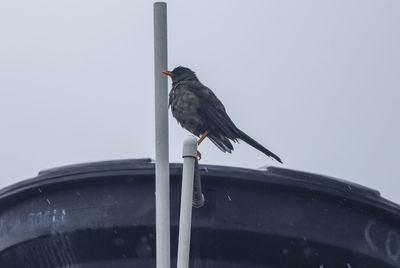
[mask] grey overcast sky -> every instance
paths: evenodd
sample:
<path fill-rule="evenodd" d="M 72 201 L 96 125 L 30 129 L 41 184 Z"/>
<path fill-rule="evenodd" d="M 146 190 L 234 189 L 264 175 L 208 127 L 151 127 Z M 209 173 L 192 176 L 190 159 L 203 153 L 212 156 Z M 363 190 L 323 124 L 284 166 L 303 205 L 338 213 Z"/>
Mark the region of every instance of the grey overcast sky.
<path fill-rule="evenodd" d="M 379 190 L 384 197 L 400 203 L 399 171 L 400 137 L 400 2 L 396 0 L 264 1 L 168 1 L 169 68 L 181 65 L 192 68 L 203 83 L 213 89 L 237 126 L 281 157 L 285 164 L 280 165 L 244 143 L 237 144 L 232 155 L 221 153 L 209 140 L 201 145 L 202 163 L 228 165 L 254 168 L 270 165 L 324 174 L 349 180 Z M 97 0 L 20 1 L 0 1 L 0 165 L 1 169 L 0 188 L 33 176 L 40 170 L 68 164 L 113 159 L 154 157 L 153 5 L 153 1 Z M 181 142 L 188 135 L 170 115 L 170 162 L 181 162 Z"/>

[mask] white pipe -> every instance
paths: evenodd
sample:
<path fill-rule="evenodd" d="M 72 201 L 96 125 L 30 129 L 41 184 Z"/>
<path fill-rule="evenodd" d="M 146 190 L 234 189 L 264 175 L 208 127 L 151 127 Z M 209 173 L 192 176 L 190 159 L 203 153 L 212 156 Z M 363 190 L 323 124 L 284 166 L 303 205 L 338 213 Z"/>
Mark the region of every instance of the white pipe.
<path fill-rule="evenodd" d="M 155 159 L 155 172 L 156 180 L 155 184 L 156 210 L 156 268 L 170 268 L 170 198 L 169 193 L 170 189 L 169 180 L 169 174 L 168 119 L 168 83 L 167 77 L 160 72 L 167 69 L 167 6 L 165 2 L 156 2 L 154 5 L 154 56 L 155 78 L 155 137 L 156 141 L 155 148 L 156 152 Z"/>
<path fill-rule="evenodd" d="M 191 230 L 192 208 L 193 186 L 194 177 L 195 163 L 197 156 L 197 141 L 195 137 L 189 137 L 184 141 L 183 148 L 183 153 L 182 155 L 184 159 L 182 175 L 181 205 L 180 211 L 179 234 L 178 247 L 178 251 L 177 268 L 189 268 L 190 238 Z"/>

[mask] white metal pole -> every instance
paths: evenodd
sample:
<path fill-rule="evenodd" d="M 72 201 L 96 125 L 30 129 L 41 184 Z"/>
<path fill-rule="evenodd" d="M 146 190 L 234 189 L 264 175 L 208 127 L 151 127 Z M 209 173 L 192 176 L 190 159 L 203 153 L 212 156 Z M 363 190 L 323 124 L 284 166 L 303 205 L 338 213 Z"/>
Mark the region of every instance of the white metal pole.
<path fill-rule="evenodd" d="M 156 268 L 170 268 L 170 198 L 169 193 L 170 189 L 169 180 L 169 149 L 168 145 L 169 141 L 168 136 L 168 83 L 167 77 L 160 72 L 167 69 L 167 6 L 165 2 L 156 2 L 154 5 L 154 56 L 155 78 L 155 134 L 156 142 L 155 146 L 156 152 L 156 162 L 155 166 L 156 184 L 155 194 L 156 200 Z"/>
<path fill-rule="evenodd" d="M 182 155 L 184 159 L 182 175 L 181 205 L 180 211 L 179 234 L 178 247 L 178 251 L 177 268 L 189 268 L 190 238 L 191 230 L 192 208 L 193 186 L 194 177 L 195 163 L 197 155 L 197 141 L 195 137 L 189 137 L 184 141 L 183 148 L 183 155 Z"/>

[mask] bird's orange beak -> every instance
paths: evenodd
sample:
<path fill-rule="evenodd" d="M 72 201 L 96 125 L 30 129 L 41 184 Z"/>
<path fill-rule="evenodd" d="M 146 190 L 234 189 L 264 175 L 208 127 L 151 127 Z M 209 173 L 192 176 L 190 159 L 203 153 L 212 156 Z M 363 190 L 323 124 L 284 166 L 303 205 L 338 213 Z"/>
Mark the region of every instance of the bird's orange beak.
<path fill-rule="evenodd" d="M 163 70 L 162 73 L 166 75 L 171 76 L 171 77 L 175 75 L 173 73 L 166 70 Z"/>

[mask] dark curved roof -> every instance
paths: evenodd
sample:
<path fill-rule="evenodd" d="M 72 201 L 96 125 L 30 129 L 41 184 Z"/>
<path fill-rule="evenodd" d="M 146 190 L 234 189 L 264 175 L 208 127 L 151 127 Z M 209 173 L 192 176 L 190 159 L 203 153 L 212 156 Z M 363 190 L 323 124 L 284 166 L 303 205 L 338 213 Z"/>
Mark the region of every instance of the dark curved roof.
<path fill-rule="evenodd" d="M 378 191 L 336 178 L 275 167 L 253 169 L 208 165 L 199 165 L 205 201 L 203 208 L 193 210 L 192 219 L 193 257 L 214 267 L 231 267 L 238 263 L 240 267 L 316 267 L 326 264 L 330 267 L 342 267 L 346 262 L 353 267 L 400 267 L 398 261 L 400 225 L 400 207 L 381 197 Z M 46 262 L 46 267 L 64 267 L 82 263 L 94 263 L 108 261 L 107 267 L 126 267 L 126 260 L 133 267 L 155 267 L 155 214 L 154 181 L 155 165 L 151 159 L 135 159 L 97 162 L 67 166 L 41 171 L 37 177 L 23 181 L 0 190 L 0 267 L 37 267 Z M 170 164 L 171 252 L 177 251 L 182 164 Z"/>
<path fill-rule="evenodd" d="M 340 179 L 327 176 L 275 167 L 267 167 L 263 169 L 250 169 L 224 166 L 208 165 L 200 165 L 200 172 L 202 176 L 214 177 L 222 180 L 227 179 L 243 180 L 248 182 L 268 184 L 272 186 L 294 188 L 300 190 L 318 192 L 325 195 L 346 200 L 358 202 L 378 209 L 382 209 L 393 215 L 400 216 L 400 206 L 386 199 L 382 198 L 378 191 L 364 186 Z M 154 161 L 148 158 L 141 159 L 113 160 L 69 165 L 40 171 L 37 177 L 25 180 L 0 190 L 0 206 L 9 197 L 14 197 L 34 189 L 35 192 L 38 187 L 67 183 L 78 183 L 88 177 L 98 176 L 103 177 L 118 175 L 154 175 L 155 166 Z M 181 174 L 182 170 L 182 164 L 174 163 L 170 163 L 170 172 L 171 176 L 176 176 Z"/>

